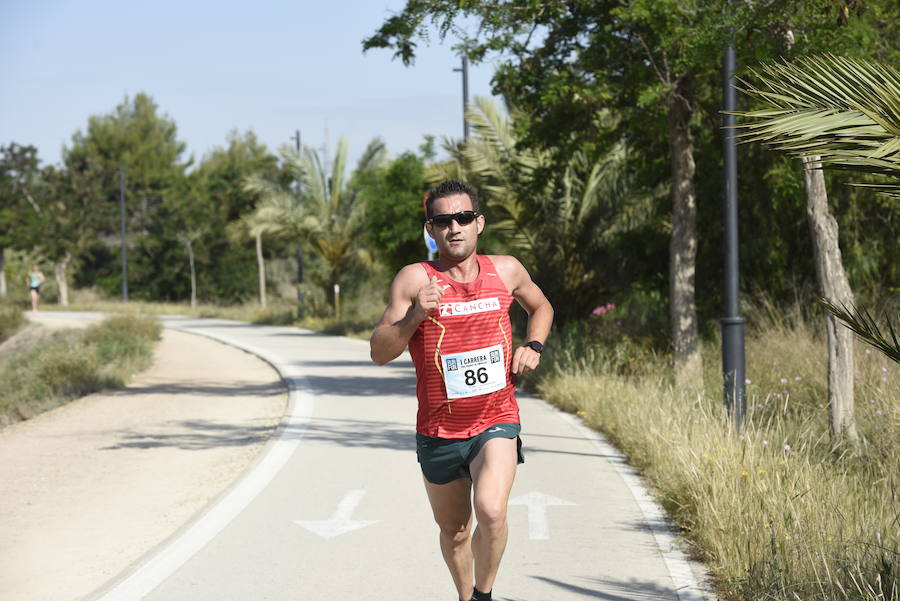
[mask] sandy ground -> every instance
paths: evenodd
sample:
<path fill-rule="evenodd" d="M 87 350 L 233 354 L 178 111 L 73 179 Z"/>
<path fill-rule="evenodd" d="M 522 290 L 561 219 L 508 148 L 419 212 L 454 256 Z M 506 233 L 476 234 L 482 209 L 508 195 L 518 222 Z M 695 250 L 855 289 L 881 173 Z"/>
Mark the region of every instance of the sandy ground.
<path fill-rule="evenodd" d="M 7 601 L 72 601 L 89 594 L 174 532 L 228 486 L 254 460 L 280 420 L 288 395 L 273 368 L 254 356 L 200 336 L 165 330 L 153 366 L 123 390 L 92 395 L 0 431 L 0 599 Z"/>

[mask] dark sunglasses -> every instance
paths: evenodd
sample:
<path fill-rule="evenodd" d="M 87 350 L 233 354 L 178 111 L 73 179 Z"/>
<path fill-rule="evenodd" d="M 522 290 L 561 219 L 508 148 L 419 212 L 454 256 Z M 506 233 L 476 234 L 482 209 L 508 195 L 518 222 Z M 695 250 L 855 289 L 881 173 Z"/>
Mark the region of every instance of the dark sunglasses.
<path fill-rule="evenodd" d="M 437 214 L 425 222 L 441 228 L 448 227 L 454 219 L 459 225 L 463 226 L 471 224 L 479 215 L 479 213 L 475 211 L 464 211 L 453 214 Z"/>

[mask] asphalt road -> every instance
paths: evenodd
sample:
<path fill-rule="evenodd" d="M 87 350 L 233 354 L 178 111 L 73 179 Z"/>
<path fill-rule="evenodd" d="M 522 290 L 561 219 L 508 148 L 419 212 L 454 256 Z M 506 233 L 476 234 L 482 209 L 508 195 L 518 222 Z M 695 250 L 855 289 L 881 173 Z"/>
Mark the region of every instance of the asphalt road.
<path fill-rule="evenodd" d="M 259 458 L 238 481 L 192 521 L 118 577 L 87 598 L 91 600 L 234 601 L 348 599 L 372 601 L 453 600 L 456 594 L 437 547 L 437 530 L 428 507 L 414 450 L 415 386 L 413 367 L 406 353 L 386 367 L 372 365 L 366 342 L 282 327 L 257 326 L 220 320 L 166 317 L 164 325 L 219 339 L 260 356 L 278 370 L 290 389 L 289 408 L 277 432 Z M 662 517 L 618 452 L 575 419 L 534 398 L 522 397 L 520 401 L 526 463 L 520 466 L 510 505 L 510 540 L 495 587 L 495 599 L 510 601 L 566 601 L 578 599 L 699 601 L 704 598 L 696 579 L 702 571 L 685 560 Z"/>

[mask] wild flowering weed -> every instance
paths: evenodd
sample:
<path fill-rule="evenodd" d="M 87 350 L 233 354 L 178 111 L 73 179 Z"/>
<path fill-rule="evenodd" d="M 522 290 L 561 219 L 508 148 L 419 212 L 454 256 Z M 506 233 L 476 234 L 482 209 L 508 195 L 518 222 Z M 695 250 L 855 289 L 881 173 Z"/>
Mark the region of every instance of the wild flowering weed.
<path fill-rule="evenodd" d="M 611 303 L 606 303 L 608 304 L 602 306 L 598 306 L 592 310 L 591 315 L 596 316 L 602 315 L 611 311 L 615 309 L 615 305 Z"/>

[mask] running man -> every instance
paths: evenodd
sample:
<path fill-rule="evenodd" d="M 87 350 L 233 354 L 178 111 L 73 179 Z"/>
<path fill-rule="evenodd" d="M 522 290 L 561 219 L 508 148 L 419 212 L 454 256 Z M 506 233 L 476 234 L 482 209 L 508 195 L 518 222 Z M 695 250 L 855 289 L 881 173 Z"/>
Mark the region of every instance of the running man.
<path fill-rule="evenodd" d="M 33 265 L 31 272 L 26 276 L 29 286 L 32 305 L 32 312 L 37 312 L 40 300 L 40 287 L 46 279 L 38 265 Z"/>
<path fill-rule="evenodd" d="M 536 369 L 552 323 L 553 308 L 519 261 L 510 256 L 476 255 L 477 240 L 485 225 L 485 217 L 479 213 L 476 191 L 463 182 L 445 181 L 429 191 L 425 201 L 426 228 L 437 244 L 439 260 L 408 265 L 400 270 L 393 282 L 388 305 L 371 338 L 371 358 L 381 366 L 399 356 L 408 345 L 416 369 L 418 406 L 416 431 L 417 453 L 431 507 L 439 529 L 440 547 L 461 601 L 488 601 L 507 541 L 507 506 L 518 463 L 522 463 L 519 414 L 513 377 Z M 508 310 L 514 298 L 528 312 L 527 344 L 513 348 Z M 473 530 L 473 510 L 477 527 Z"/>

